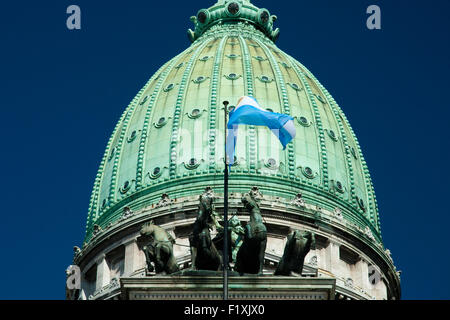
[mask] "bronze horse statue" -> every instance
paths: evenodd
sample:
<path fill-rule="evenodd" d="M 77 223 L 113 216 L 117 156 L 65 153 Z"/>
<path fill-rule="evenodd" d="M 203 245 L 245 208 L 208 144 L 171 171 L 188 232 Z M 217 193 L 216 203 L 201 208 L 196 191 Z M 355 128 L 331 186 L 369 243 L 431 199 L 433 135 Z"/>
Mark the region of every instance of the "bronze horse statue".
<path fill-rule="evenodd" d="M 164 229 L 154 224 L 153 220 L 142 226 L 140 231 L 141 237 L 145 244 L 142 249 L 145 255 L 148 269 L 151 273 L 154 269 L 157 274 L 165 271 L 167 275 L 173 273 L 179 270 L 176 260 L 173 254 L 173 245 L 175 241 L 171 235 Z M 153 268 L 152 263 L 154 264 L 155 268 Z"/>
<path fill-rule="evenodd" d="M 197 270 L 210 270 L 217 271 L 222 268 L 222 259 L 212 240 L 211 241 L 210 229 L 214 223 L 213 218 L 213 214 L 214 208 L 213 204 L 214 200 L 214 195 L 211 188 L 207 187 L 204 192 L 199 198 L 199 211 L 196 219 L 193 225 L 193 231 L 189 238 L 191 250 L 192 264 L 192 269 Z"/>
<path fill-rule="evenodd" d="M 310 249 L 315 247 L 315 237 L 314 233 L 307 231 L 300 232 L 299 230 L 295 230 L 288 235 L 283 255 L 278 265 L 274 275 L 280 275 L 289 276 L 293 272 L 301 275 L 302 273 L 304 262 L 305 257 L 310 250 Z"/>
<path fill-rule="evenodd" d="M 242 275 L 245 273 L 262 275 L 265 251 L 267 243 L 267 231 L 266 227 L 263 223 L 262 217 L 256 197 L 259 193 L 258 188 L 254 186 L 251 191 L 243 196 L 241 200 L 247 210 L 250 214 L 250 221 L 246 224 L 243 242 L 237 253 L 236 262 L 234 269 Z"/>

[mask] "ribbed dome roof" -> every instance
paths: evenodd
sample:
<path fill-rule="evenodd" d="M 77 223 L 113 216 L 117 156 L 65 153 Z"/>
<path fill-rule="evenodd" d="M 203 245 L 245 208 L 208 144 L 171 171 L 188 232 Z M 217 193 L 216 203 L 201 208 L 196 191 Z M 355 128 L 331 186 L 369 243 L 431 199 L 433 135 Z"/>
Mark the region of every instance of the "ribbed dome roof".
<path fill-rule="evenodd" d="M 262 107 L 294 116 L 297 133 L 296 137 L 284 151 L 268 129 L 250 126 L 240 128 L 236 153 L 237 161 L 230 174 L 230 192 L 247 192 L 251 186 L 258 186 L 262 193 L 290 201 L 301 191 L 306 202 L 331 210 L 339 207 L 344 218 L 360 229 L 369 228 L 377 240 L 381 241 L 376 200 L 368 170 L 355 136 L 342 110 L 328 92 L 305 67 L 274 45 L 279 30 L 271 31 L 274 18 L 264 9 L 258 9 L 246 1 L 220 1 L 209 9 L 200 11 L 193 21 L 196 25 L 195 31 L 188 31 L 193 44 L 161 67 L 138 93 L 120 118 L 109 141 L 96 178 L 89 208 L 86 235 L 86 242 L 91 238 L 94 225 L 104 226 L 120 218 L 125 205 L 135 210 L 155 204 L 164 192 L 175 198 L 200 194 L 208 184 L 219 194 L 223 191 L 223 143 L 224 115 L 222 101 L 227 99 L 233 105 L 242 95 L 253 95 Z M 238 8 L 230 6 L 230 2 L 237 3 Z"/>

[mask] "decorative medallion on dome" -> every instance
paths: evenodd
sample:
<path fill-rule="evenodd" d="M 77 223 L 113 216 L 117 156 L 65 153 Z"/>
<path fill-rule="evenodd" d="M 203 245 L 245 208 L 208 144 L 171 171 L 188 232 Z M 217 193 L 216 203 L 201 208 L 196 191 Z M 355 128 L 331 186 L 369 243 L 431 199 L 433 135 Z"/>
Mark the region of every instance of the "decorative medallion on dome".
<path fill-rule="evenodd" d="M 334 131 L 332 130 L 326 130 L 329 137 L 334 141 L 338 141 L 338 139 Z"/>
<path fill-rule="evenodd" d="M 148 173 L 150 178 L 151 179 L 155 179 L 159 178 L 162 174 L 162 171 L 160 167 L 155 167 L 152 171 Z"/>
<path fill-rule="evenodd" d="M 270 169 L 274 170 L 278 169 L 277 161 L 275 159 L 271 158 L 270 158 L 264 163 L 265 167 L 266 167 Z"/>
<path fill-rule="evenodd" d="M 212 56 L 205 56 L 201 58 L 199 58 L 199 62 L 200 61 L 204 62 L 209 60 L 210 59 L 214 57 Z"/>
<path fill-rule="evenodd" d="M 225 78 L 229 80 L 236 80 L 240 78 L 241 76 L 242 78 L 242 75 L 238 75 L 235 73 L 231 73 L 227 75 L 224 75 Z"/>
<path fill-rule="evenodd" d="M 116 147 L 112 148 L 112 149 L 108 158 L 108 161 L 112 160 L 114 156 L 116 151 Z"/>
<path fill-rule="evenodd" d="M 318 101 L 319 101 L 324 104 L 325 104 L 325 101 L 324 100 L 320 95 L 314 94 Z"/>
<path fill-rule="evenodd" d="M 203 112 L 203 111 L 197 108 L 194 108 L 194 109 L 190 111 L 192 112 L 187 113 L 188 117 L 192 119 L 196 119 L 200 117 L 201 117 L 201 116 Z"/>
<path fill-rule="evenodd" d="M 230 59 L 238 59 L 236 58 L 240 57 L 240 55 L 232 54 L 231 54 L 224 55 Z"/>
<path fill-rule="evenodd" d="M 363 199 L 357 196 L 357 198 L 356 196 L 357 202 L 361 210 L 363 210 L 363 212 L 366 212 L 366 209 L 365 204 Z"/>
<path fill-rule="evenodd" d="M 139 104 L 142 105 L 148 100 L 149 97 L 150 96 L 146 95 Z"/>
<path fill-rule="evenodd" d="M 355 159 L 357 159 L 357 155 L 354 147 L 350 147 L 350 151 L 352 155 L 354 158 Z"/>
<path fill-rule="evenodd" d="M 171 83 L 167 85 L 163 90 L 164 92 L 168 92 L 174 88 L 175 86 L 175 84 Z"/>
<path fill-rule="evenodd" d="M 137 135 L 137 131 L 135 129 L 127 139 L 127 142 L 130 143 L 134 141 L 136 139 Z"/>
<path fill-rule="evenodd" d="M 156 128 L 160 128 L 167 124 L 168 121 L 169 120 L 164 117 L 160 117 L 156 123 L 154 123 L 154 125 Z"/>
<path fill-rule="evenodd" d="M 268 59 L 261 56 L 253 56 L 254 59 L 261 62 L 262 61 L 267 61 Z"/>
<path fill-rule="evenodd" d="M 265 83 L 270 83 L 275 80 L 273 78 L 269 78 L 269 77 L 265 75 L 262 75 L 260 76 L 255 77 L 262 82 Z"/>
<path fill-rule="evenodd" d="M 197 78 L 192 80 L 192 82 L 196 83 L 194 84 L 198 84 L 202 83 L 208 79 L 210 78 L 208 77 L 202 76 L 198 76 Z"/>
<path fill-rule="evenodd" d="M 301 173 L 302 171 L 303 175 L 309 179 L 314 179 L 316 175 L 310 167 L 300 167 L 301 169 Z"/>
<path fill-rule="evenodd" d="M 125 194 L 129 191 L 131 187 L 131 183 L 127 180 L 128 181 L 125 181 L 123 185 L 119 190 L 119 191 L 121 194 Z"/>
<path fill-rule="evenodd" d="M 185 168 L 189 170 L 193 170 L 199 167 L 200 163 L 196 158 L 191 158 L 187 163 L 185 162 L 184 164 Z"/>
<path fill-rule="evenodd" d="M 287 68 L 291 68 L 292 67 L 285 62 L 280 62 L 282 61 L 278 62 L 282 65 L 280 66 L 284 66 L 282 67 L 289 69 Z"/>
<path fill-rule="evenodd" d="M 336 181 L 334 182 L 335 190 L 336 190 L 340 193 L 344 193 L 344 191 L 345 191 L 343 186 L 341 182 L 340 181 Z"/>
<path fill-rule="evenodd" d="M 177 69 L 178 69 L 184 66 L 184 62 L 181 63 L 174 67 Z"/>
<path fill-rule="evenodd" d="M 309 121 L 306 117 L 302 116 L 301 116 L 297 118 L 299 123 L 303 126 L 306 127 L 308 127 L 313 123 Z"/>
<path fill-rule="evenodd" d="M 300 88 L 298 84 L 294 83 L 288 83 L 290 82 L 286 83 L 293 89 L 296 91 L 299 91 L 303 89 L 301 88 Z"/>

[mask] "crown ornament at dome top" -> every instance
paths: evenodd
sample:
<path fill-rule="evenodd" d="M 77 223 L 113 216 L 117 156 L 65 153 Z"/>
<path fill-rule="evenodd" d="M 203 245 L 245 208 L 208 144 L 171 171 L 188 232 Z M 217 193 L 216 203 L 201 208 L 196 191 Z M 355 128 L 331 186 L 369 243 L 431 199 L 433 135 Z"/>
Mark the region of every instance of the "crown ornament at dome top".
<path fill-rule="evenodd" d="M 253 5 L 247 0 L 220 0 L 214 5 L 207 9 L 200 9 L 196 16 L 191 16 L 191 20 L 195 26 L 194 30 L 188 29 L 188 36 L 191 42 L 193 42 L 201 36 L 202 34 L 213 26 L 219 24 L 235 24 L 239 22 L 244 22 L 254 26 L 257 29 L 263 32 L 270 40 L 275 41 L 279 35 L 279 28 L 273 29 L 273 24 L 277 18 L 275 15 L 270 15 L 270 12 L 264 8 L 259 8 Z"/>

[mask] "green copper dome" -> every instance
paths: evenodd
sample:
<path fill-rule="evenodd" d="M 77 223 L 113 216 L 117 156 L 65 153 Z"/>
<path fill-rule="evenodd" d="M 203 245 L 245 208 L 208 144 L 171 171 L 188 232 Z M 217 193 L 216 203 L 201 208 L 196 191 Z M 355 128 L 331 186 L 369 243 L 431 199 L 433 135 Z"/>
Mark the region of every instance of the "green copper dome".
<path fill-rule="evenodd" d="M 297 134 L 285 151 L 267 128 L 249 126 L 240 128 L 236 153 L 237 163 L 230 170 L 230 193 L 246 192 L 253 186 L 258 186 L 263 195 L 271 196 L 288 205 L 300 192 L 305 202 L 332 211 L 338 210 L 346 221 L 355 228 L 372 234 L 376 242 L 381 243 L 380 229 L 376 199 L 369 173 L 356 137 L 340 107 L 328 92 L 305 67 L 274 44 L 279 31 L 272 28 L 276 19 L 268 10 L 256 8 L 248 1 L 220 1 L 210 8 L 201 10 L 191 19 L 195 24 L 195 31 L 189 30 L 188 35 L 193 42 L 188 48 L 162 66 L 149 80 L 127 107 L 117 124 L 108 143 L 96 177 L 89 207 L 85 243 L 91 239 L 94 228 L 104 228 L 121 218 L 124 206 L 136 210 L 154 206 L 164 193 L 175 199 L 201 194 L 206 186 L 211 186 L 217 195 L 223 193 L 223 149 L 224 113 L 222 101 L 228 100 L 232 106 L 243 95 L 255 96 L 262 107 L 294 116 Z"/>

